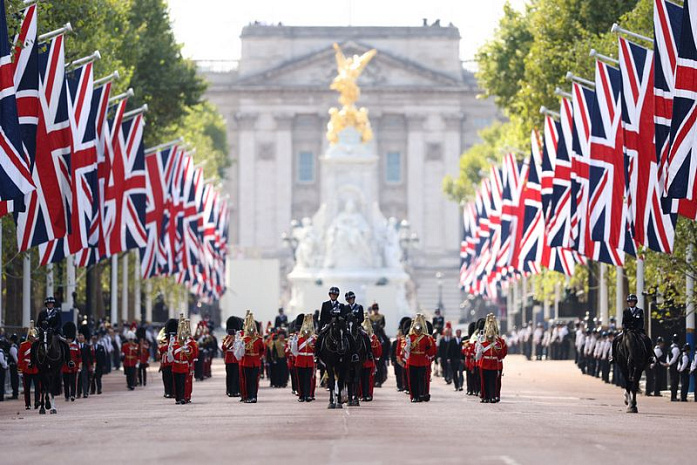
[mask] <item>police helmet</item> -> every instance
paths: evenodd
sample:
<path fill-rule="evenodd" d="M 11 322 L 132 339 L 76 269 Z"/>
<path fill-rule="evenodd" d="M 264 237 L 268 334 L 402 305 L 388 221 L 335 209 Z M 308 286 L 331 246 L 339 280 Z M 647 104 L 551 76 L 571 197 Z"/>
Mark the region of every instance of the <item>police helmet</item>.
<path fill-rule="evenodd" d="M 679 338 L 677 334 L 674 334 L 672 337 L 672 342 L 677 344 L 679 340 Z"/>
<path fill-rule="evenodd" d="M 684 343 L 683 349 L 684 351 L 689 352 L 691 349 L 690 344 L 686 343 L 685 345 Z"/>
<path fill-rule="evenodd" d="M 656 343 L 662 343 L 664 342 L 664 338 L 660 336 L 659 335 L 656 339 Z"/>
<path fill-rule="evenodd" d="M 352 291 L 348 291 L 345 295 L 345 300 L 355 299 L 356 297 L 355 293 Z"/>
<path fill-rule="evenodd" d="M 340 291 L 338 287 L 334 286 L 330 288 L 329 293 L 331 295 L 337 295 L 337 297 L 340 293 Z"/>
<path fill-rule="evenodd" d="M 636 295 L 634 294 L 629 294 L 626 299 L 627 302 L 638 302 L 638 299 Z"/>
<path fill-rule="evenodd" d="M 46 305 L 50 303 L 51 303 L 55 305 L 56 301 L 56 300 L 53 296 L 49 296 L 45 299 L 44 304 Z"/>

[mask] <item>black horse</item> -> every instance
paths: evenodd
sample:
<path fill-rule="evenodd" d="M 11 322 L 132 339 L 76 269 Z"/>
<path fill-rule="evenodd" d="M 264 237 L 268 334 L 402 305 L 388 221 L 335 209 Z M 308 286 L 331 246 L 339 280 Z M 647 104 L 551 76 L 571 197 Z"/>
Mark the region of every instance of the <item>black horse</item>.
<path fill-rule="evenodd" d="M 32 364 L 37 367 L 38 371 L 40 398 L 40 414 L 45 414 L 48 408 L 51 414 L 57 414 L 55 395 L 60 395 L 60 375 L 66 356 L 64 345 L 60 343 L 58 336 L 54 336 L 52 331 L 43 328 L 39 335 L 39 340 L 33 343 L 31 350 L 31 356 Z"/>
<path fill-rule="evenodd" d="M 351 353 L 347 325 L 345 319 L 339 316 L 334 316 L 331 321 L 322 340 L 318 355 L 319 358 L 326 368 L 327 384 L 330 394 L 329 409 L 342 408 L 342 396 L 351 361 Z"/>
<path fill-rule="evenodd" d="M 366 361 L 368 352 L 371 348 L 366 346 L 365 339 L 358 329 L 358 324 L 354 323 L 352 326 L 351 336 L 355 342 L 355 351 L 358 356 L 358 360 L 349 363 L 346 379 L 346 385 L 348 396 L 347 406 L 359 406 L 359 389 L 362 371 L 365 360 Z"/>
<path fill-rule="evenodd" d="M 625 405 L 627 405 L 627 413 L 637 413 L 636 394 L 639 388 L 639 383 L 642 373 L 648 365 L 652 355 L 646 348 L 652 346 L 643 339 L 649 337 L 644 334 L 633 330 L 627 330 L 622 335 L 621 340 L 617 346 L 617 353 L 614 358 L 621 373 L 625 381 Z"/>

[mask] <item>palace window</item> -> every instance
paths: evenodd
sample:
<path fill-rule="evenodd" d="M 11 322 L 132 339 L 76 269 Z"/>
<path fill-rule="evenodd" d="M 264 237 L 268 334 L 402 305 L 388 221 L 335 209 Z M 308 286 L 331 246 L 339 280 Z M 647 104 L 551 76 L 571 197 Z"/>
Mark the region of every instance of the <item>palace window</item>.
<path fill-rule="evenodd" d="M 315 164 L 314 153 L 307 151 L 301 151 L 298 156 L 297 179 L 299 183 L 313 183 L 315 180 Z"/>
<path fill-rule="evenodd" d="M 402 182 L 402 167 L 401 152 L 388 152 L 386 156 L 386 160 L 385 179 L 386 183 L 397 184 Z"/>

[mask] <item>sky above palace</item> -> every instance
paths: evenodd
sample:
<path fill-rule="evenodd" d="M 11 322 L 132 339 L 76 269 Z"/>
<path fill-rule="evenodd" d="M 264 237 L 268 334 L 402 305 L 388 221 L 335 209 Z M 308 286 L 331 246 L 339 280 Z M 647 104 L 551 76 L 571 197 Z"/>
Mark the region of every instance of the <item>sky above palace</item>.
<path fill-rule="evenodd" d="M 182 43 L 184 56 L 196 60 L 238 60 L 240 55 L 240 43 L 239 36 L 244 26 L 255 21 L 268 24 L 279 24 L 295 26 L 421 26 L 425 17 L 430 25 L 439 18 L 441 25 L 446 26 L 450 23 L 458 27 L 462 38 L 460 49 L 466 67 L 472 69 L 474 65 L 471 61 L 477 49 L 493 35 L 503 11 L 503 5 L 508 1 L 516 8 L 522 9 L 526 0 L 420 0 L 415 2 L 400 0 L 199 0 L 167 0 L 177 40 Z"/>

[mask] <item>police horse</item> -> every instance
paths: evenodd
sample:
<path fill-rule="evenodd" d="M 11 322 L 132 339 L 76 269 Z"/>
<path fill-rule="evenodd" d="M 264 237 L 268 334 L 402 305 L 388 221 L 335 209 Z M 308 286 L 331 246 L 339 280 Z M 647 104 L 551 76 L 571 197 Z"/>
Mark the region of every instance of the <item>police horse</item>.
<path fill-rule="evenodd" d="M 617 353 L 614 358 L 617 364 L 619 369 L 625 380 L 625 397 L 624 402 L 627 407 L 626 413 L 638 413 L 636 398 L 636 394 L 639 388 L 639 383 L 642 373 L 648 366 L 652 355 L 646 348 L 651 346 L 645 342 L 644 338 L 649 337 L 639 331 L 627 330 L 623 332 L 620 342 L 617 344 Z"/>
<path fill-rule="evenodd" d="M 342 395 L 346 385 L 346 379 L 349 372 L 351 361 L 351 352 L 347 326 L 346 321 L 343 317 L 335 315 L 329 324 L 325 335 L 322 339 L 318 354 L 319 359 L 324 365 L 326 369 L 327 381 L 327 386 L 330 392 L 329 409 L 338 409 L 342 408 Z"/>
<path fill-rule="evenodd" d="M 355 342 L 355 349 L 359 360 L 350 362 L 348 368 L 346 376 L 346 388 L 348 395 L 347 406 L 359 406 L 359 388 L 363 367 L 368 355 L 368 351 L 372 351 L 372 347 L 366 347 L 366 342 L 359 332 L 359 324 L 354 322 L 350 332 Z"/>
<path fill-rule="evenodd" d="M 53 414 L 57 413 L 55 398 L 56 395 L 60 395 L 60 385 L 61 369 L 68 354 L 65 353 L 65 346 L 60 343 L 59 336 L 55 334 L 44 324 L 39 333 L 39 339 L 33 343 L 31 350 L 31 356 L 32 364 L 37 367 L 38 371 L 40 398 L 40 405 L 39 414 L 45 414 L 47 409 Z"/>

